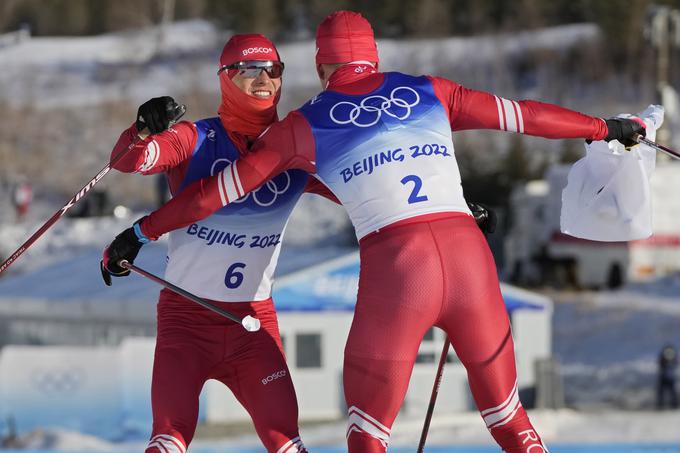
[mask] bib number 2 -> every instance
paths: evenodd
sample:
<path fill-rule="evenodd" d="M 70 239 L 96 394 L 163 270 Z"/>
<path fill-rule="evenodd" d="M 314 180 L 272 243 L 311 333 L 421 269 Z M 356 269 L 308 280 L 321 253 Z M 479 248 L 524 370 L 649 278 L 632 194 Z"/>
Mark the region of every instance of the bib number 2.
<path fill-rule="evenodd" d="M 239 287 L 242 284 L 244 277 L 243 273 L 238 271 L 245 268 L 247 264 L 236 262 L 231 265 L 227 270 L 224 280 L 225 286 L 230 289 L 234 289 Z"/>
<path fill-rule="evenodd" d="M 406 185 L 409 183 L 413 183 L 414 185 L 408 199 L 408 203 L 411 204 L 427 201 L 429 198 L 425 195 L 421 195 L 420 191 L 422 187 L 422 181 L 420 177 L 416 175 L 407 175 L 399 181 L 404 185 Z"/>

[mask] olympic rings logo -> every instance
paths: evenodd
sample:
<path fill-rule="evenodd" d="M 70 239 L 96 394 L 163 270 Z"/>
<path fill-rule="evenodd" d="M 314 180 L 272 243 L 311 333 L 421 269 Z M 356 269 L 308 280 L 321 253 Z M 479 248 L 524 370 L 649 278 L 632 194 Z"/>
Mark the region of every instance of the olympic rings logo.
<path fill-rule="evenodd" d="M 381 95 L 374 95 L 364 98 L 359 105 L 349 101 L 343 101 L 339 102 L 332 107 L 329 112 L 331 120 L 337 124 L 341 125 L 350 124 L 363 128 L 372 126 L 378 123 L 383 113 L 399 120 L 404 120 L 410 116 L 412 108 L 419 104 L 420 98 L 416 90 L 412 88 L 404 86 L 393 88 L 389 98 Z M 413 99 L 409 100 L 409 92 L 413 94 Z M 397 95 L 401 91 L 401 96 Z"/>
<path fill-rule="evenodd" d="M 78 369 L 54 369 L 52 370 L 35 370 L 32 375 L 31 379 L 35 387 L 46 394 L 73 393 L 77 391 L 82 386 L 84 379 L 84 374 L 82 370 Z"/>
<path fill-rule="evenodd" d="M 242 203 L 248 200 L 252 196 L 253 201 L 258 205 L 262 207 L 267 207 L 272 205 L 277 199 L 279 195 L 283 195 L 290 187 L 292 182 L 291 177 L 287 171 L 286 171 L 268 181 L 261 187 L 247 194 L 236 200 L 230 202 L 230 204 L 238 203 Z M 211 176 L 225 168 L 232 163 L 229 159 L 223 158 L 214 161 L 210 172 Z"/>

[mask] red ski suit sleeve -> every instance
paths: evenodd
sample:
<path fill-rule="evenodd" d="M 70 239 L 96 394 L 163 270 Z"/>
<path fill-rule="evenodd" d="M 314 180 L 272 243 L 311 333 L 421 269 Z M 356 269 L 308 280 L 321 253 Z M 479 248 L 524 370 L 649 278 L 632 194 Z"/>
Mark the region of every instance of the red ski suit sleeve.
<path fill-rule="evenodd" d="M 272 125 L 255 143 L 250 152 L 229 165 L 221 172 L 208 178 L 204 178 L 189 185 L 170 201 L 146 217 L 141 225 L 142 233 L 152 240 L 170 231 L 189 225 L 205 218 L 227 204 L 256 189 L 273 177 L 289 169 L 300 169 L 311 173 L 315 173 L 314 156 L 314 141 L 310 125 L 299 112 L 292 112 L 283 120 Z"/>
<path fill-rule="evenodd" d="M 436 95 L 447 109 L 452 130 L 457 131 L 475 129 L 493 129 L 520 133 L 554 139 L 561 138 L 580 138 L 596 140 L 603 140 L 609 132 L 603 119 L 590 116 L 555 105 L 531 100 L 513 101 L 486 92 L 469 89 L 447 79 L 429 76 Z"/>
<path fill-rule="evenodd" d="M 272 177 L 286 170 L 295 168 L 315 173 L 315 145 L 310 126 L 300 112 L 292 112 L 282 121 L 273 125 L 255 144 L 250 153 L 234 162 L 217 175 L 194 182 L 166 204 L 145 218 L 141 226 L 142 232 L 151 239 L 155 239 L 169 231 L 189 225 L 208 216 L 228 203 L 259 187 Z M 437 96 L 447 110 L 452 130 L 456 131 L 470 129 L 492 129 L 510 131 L 549 138 L 579 138 L 601 140 L 607 136 L 607 126 L 603 120 L 551 104 L 534 101 L 513 101 L 481 91 L 471 90 L 446 79 L 429 76 Z M 369 92 L 381 83 L 384 74 L 357 75 L 362 79 L 348 87 L 355 95 L 357 88 L 367 87 L 362 92 Z M 342 86 L 336 91 L 344 91 Z"/>
<path fill-rule="evenodd" d="M 165 172 L 178 166 L 189 159 L 196 143 L 197 133 L 194 124 L 187 121 L 183 121 L 174 125 L 161 133 L 150 135 L 143 139 L 139 138 L 137 129 L 134 124 L 123 132 L 119 138 L 111 153 L 111 161 L 121 152 L 126 152 L 125 156 L 113 166 L 116 170 L 126 173 L 138 173 L 147 175 Z"/>

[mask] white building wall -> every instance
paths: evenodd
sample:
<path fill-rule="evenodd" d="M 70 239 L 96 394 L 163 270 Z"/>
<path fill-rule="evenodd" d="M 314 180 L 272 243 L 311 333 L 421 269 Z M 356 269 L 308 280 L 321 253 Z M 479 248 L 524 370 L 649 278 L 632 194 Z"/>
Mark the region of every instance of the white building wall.
<path fill-rule="evenodd" d="M 2 349 L 0 356 L 0 418 L 5 421 L 12 417 L 18 430 L 25 431 L 41 427 L 57 426 L 69 430 L 85 432 L 105 437 L 119 434 L 120 419 L 123 412 L 121 378 L 118 368 L 119 351 L 115 348 L 105 347 L 62 347 L 10 346 Z"/>
<path fill-rule="evenodd" d="M 57 426 L 114 439 L 123 434 L 147 435 L 151 428 L 150 388 L 155 338 L 128 338 L 118 347 L 7 346 L 0 352 L 0 417 L 12 416 L 23 431 L 43 426 Z M 344 417 L 346 412 L 342 387 L 342 371 L 344 347 L 353 312 L 282 312 L 279 320 L 288 360 L 299 402 L 301 419 L 335 419 Z M 533 385 L 533 364 L 536 357 L 549 357 L 551 348 L 550 322 L 552 306 L 546 298 L 535 296 L 539 300 L 547 301 L 545 310 L 516 310 L 513 319 L 520 387 Z M 445 334 L 436 328 L 432 339 L 422 342 L 420 353 L 431 360 L 427 363 L 416 363 L 401 414 L 425 415 Z M 208 381 L 201 396 L 201 420 L 210 423 L 227 423 L 249 420 L 248 415 L 225 386 L 215 381 Z M 437 413 L 448 413 L 473 409 L 465 370 L 450 349 L 451 361 L 446 367 L 438 398 Z M 301 368 L 297 366 L 296 335 L 321 334 L 322 367 L 318 368 Z"/>

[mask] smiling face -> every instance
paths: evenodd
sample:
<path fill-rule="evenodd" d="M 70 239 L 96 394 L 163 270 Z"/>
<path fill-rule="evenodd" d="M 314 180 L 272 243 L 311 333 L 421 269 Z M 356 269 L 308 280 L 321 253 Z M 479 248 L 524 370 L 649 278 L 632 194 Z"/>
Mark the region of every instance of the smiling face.
<path fill-rule="evenodd" d="M 245 77 L 239 73 L 238 73 L 230 80 L 243 92 L 259 99 L 267 99 L 276 96 L 277 93 L 281 86 L 281 78 L 271 79 L 266 71 L 260 71 L 260 74 L 254 78 Z"/>

